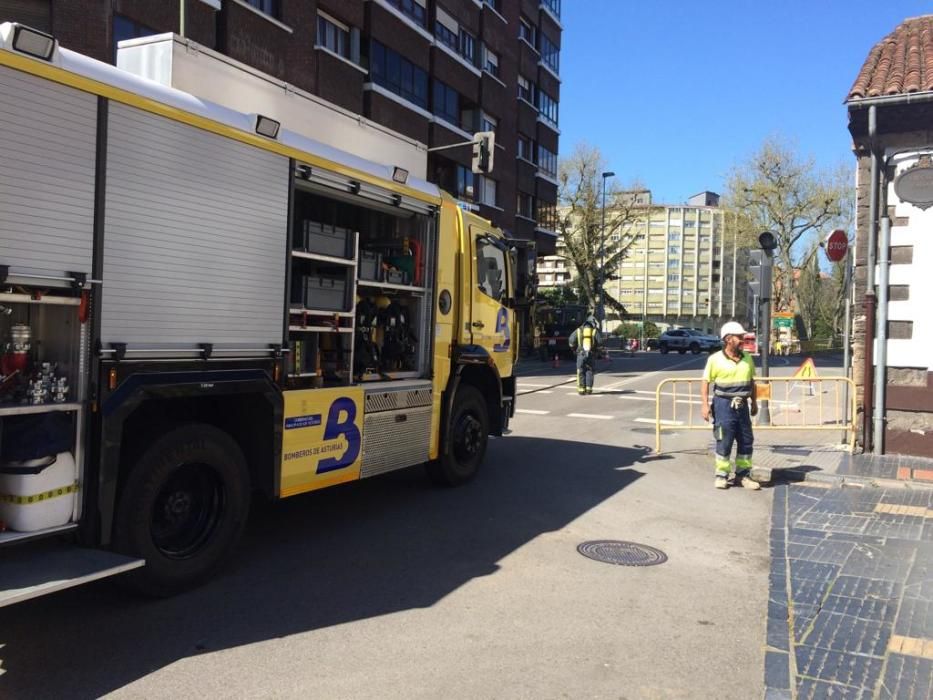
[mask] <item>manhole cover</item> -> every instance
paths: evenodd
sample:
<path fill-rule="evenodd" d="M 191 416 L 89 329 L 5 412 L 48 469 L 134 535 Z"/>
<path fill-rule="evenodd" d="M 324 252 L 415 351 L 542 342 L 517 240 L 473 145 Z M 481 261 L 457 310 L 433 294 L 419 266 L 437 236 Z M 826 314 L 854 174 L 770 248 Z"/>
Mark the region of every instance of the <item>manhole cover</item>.
<path fill-rule="evenodd" d="M 648 546 L 631 542 L 606 540 L 583 542 L 577 547 L 577 551 L 588 558 L 605 563 L 626 566 L 651 566 L 664 563 L 667 559 L 667 555 L 658 549 Z"/>

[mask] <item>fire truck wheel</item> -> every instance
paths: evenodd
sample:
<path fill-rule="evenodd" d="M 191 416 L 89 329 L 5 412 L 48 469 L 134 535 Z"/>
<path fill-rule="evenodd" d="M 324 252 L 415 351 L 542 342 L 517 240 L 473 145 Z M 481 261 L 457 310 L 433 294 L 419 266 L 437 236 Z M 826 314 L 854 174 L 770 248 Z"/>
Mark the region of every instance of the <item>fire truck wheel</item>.
<path fill-rule="evenodd" d="M 249 472 L 244 456 L 235 441 L 227 434 L 213 426 L 196 424 L 173 429 L 154 441 L 131 468 L 120 495 L 116 511 L 114 544 L 117 551 L 146 559 L 146 565 L 123 578 L 127 584 L 144 593 L 156 596 L 166 596 L 196 585 L 210 576 L 229 554 L 242 533 L 248 512 L 250 499 Z"/>
<path fill-rule="evenodd" d="M 489 419 L 486 401 L 478 389 L 471 385 L 461 385 L 457 390 L 449 425 L 449 445 L 446 453 L 439 459 L 428 464 L 428 471 L 433 480 L 441 485 L 455 486 L 465 483 L 475 476 L 484 457 L 488 441 L 489 427 Z"/>

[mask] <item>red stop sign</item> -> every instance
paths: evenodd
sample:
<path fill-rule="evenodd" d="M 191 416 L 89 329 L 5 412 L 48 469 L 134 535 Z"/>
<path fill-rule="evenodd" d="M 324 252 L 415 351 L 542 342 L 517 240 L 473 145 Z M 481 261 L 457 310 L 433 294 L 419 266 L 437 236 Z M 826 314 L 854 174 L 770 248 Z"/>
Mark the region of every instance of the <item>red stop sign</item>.
<path fill-rule="evenodd" d="M 845 231 L 837 229 L 832 232 L 825 243 L 825 249 L 828 260 L 832 262 L 838 262 L 845 258 L 848 247 L 848 238 Z"/>

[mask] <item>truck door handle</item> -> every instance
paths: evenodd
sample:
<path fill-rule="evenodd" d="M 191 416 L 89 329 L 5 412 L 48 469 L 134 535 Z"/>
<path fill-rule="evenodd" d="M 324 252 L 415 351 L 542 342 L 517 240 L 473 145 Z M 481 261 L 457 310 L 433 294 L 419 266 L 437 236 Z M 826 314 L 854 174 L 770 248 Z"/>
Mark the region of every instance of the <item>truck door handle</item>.
<path fill-rule="evenodd" d="M 475 328 L 484 328 L 484 323 L 481 321 L 474 321 L 471 325 Z"/>

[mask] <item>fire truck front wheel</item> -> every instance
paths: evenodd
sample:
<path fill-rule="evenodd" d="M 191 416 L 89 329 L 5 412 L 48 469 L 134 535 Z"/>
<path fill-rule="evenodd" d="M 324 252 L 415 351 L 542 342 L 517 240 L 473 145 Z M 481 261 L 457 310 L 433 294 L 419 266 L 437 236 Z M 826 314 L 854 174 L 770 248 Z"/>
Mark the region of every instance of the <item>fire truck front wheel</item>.
<path fill-rule="evenodd" d="M 198 584 L 210 576 L 226 558 L 242 534 L 248 512 L 250 496 L 249 473 L 245 458 L 235 441 L 226 433 L 210 425 L 197 424 L 175 428 L 158 438 L 145 450 L 127 475 L 117 507 L 114 538 L 115 547 L 118 551 L 146 559 L 146 566 L 127 575 L 124 580 L 135 589 L 152 596 L 167 596 Z"/>
<path fill-rule="evenodd" d="M 481 392 L 472 385 L 464 384 L 457 389 L 448 427 L 447 451 L 437 460 L 428 464 L 428 471 L 434 481 L 443 485 L 455 486 L 465 483 L 474 477 L 484 457 L 488 441 L 489 429 L 489 418 L 487 404 Z"/>

